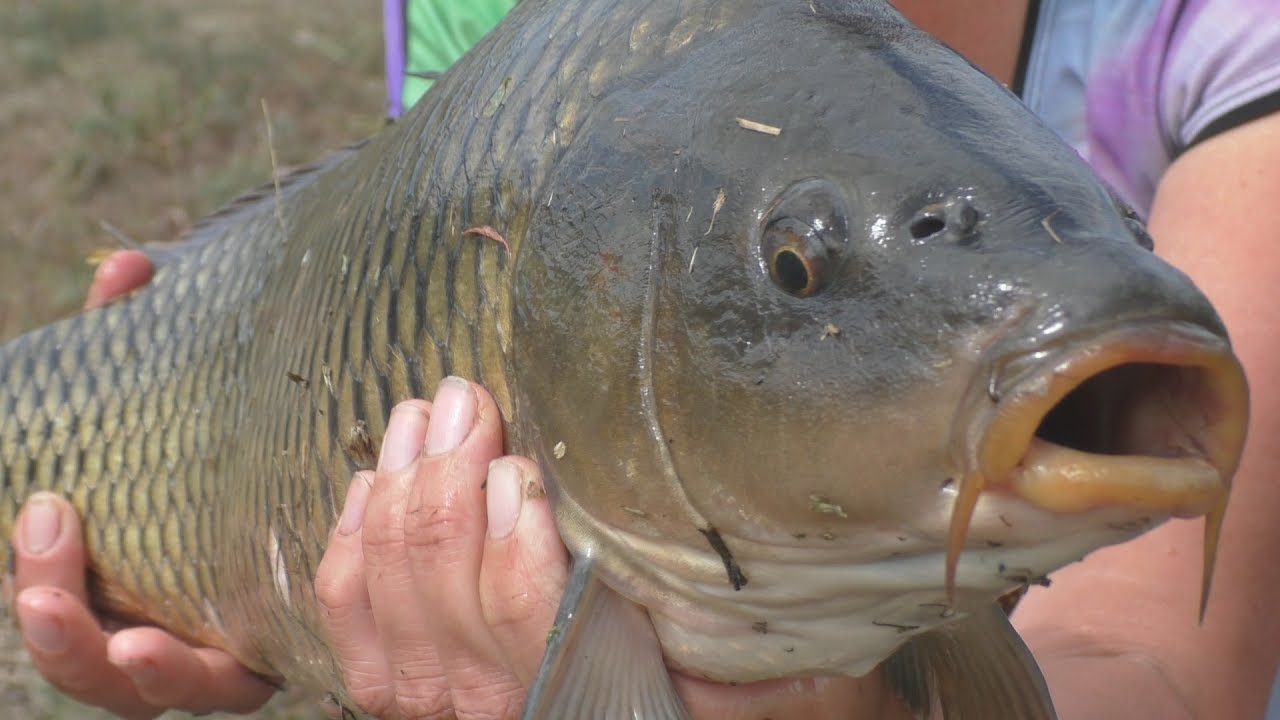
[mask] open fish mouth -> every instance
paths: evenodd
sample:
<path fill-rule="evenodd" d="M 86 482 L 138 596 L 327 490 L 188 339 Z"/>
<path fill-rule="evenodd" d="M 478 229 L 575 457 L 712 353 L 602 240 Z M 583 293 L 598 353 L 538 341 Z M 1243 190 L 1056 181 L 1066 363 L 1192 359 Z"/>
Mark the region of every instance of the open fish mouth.
<path fill-rule="evenodd" d="M 1153 516 L 1206 517 L 1203 603 L 1207 598 L 1219 531 L 1247 430 L 1248 390 L 1243 371 L 1225 339 L 1194 324 L 1167 322 L 1080 336 L 998 363 L 984 386 L 969 393 L 969 420 L 963 423 L 953 445 L 963 471 L 951 520 L 947 560 L 947 589 L 952 593 L 956 565 L 979 494 L 988 489 L 1010 493 L 1041 509 L 1058 513 L 1078 513 L 1106 507 L 1130 507 Z"/>

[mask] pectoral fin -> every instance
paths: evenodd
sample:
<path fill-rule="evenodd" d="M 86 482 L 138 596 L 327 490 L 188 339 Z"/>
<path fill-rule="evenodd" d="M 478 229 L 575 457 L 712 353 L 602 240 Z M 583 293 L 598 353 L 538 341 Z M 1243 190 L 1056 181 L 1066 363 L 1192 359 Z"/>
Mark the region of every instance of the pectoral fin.
<path fill-rule="evenodd" d="M 1047 686 L 1035 660 L 999 606 L 994 605 L 910 640 L 882 665 L 889 683 L 915 715 L 924 720 L 1057 720 Z"/>
<path fill-rule="evenodd" d="M 654 629 L 645 610 L 608 588 L 595 576 L 590 558 L 575 559 L 572 576 L 548 642 L 547 652 L 530 694 L 521 720 L 685 720 L 689 717 L 670 680 Z"/>

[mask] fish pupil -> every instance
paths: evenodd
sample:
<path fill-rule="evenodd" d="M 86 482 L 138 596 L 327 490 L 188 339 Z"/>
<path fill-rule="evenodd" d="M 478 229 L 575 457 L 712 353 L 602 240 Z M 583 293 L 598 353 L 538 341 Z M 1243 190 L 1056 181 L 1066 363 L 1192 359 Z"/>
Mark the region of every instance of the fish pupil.
<path fill-rule="evenodd" d="M 808 295 L 812 290 L 810 286 L 812 277 L 809 271 L 807 262 L 797 253 L 790 249 L 782 249 L 774 257 L 774 274 L 777 282 L 784 291 L 796 295 Z"/>

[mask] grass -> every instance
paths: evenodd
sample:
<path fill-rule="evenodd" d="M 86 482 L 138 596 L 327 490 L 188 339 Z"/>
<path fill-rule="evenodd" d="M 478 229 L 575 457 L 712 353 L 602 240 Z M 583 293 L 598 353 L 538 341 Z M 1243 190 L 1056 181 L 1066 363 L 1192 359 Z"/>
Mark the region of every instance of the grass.
<path fill-rule="evenodd" d="M 192 221 L 270 177 L 261 104 L 264 97 L 270 105 L 279 161 L 286 166 L 315 159 L 327 150 L 369 135 L 382 119 L 380 4 L 374 0 L 321 2 L 232 0 L 194 5 L 177 0 L 18 0 L 0 5 L 0 131 L 0 250 L 0 338 L 71 312 L 80 301 L 92 270 L 83 260 L 95 250 L 120 246 L 99 224 L 104 220 L 139 242 L 172 240 Z"/>
<path fill-rule="evenodd" d="M 271 168 L 261 102 L 269 102 L 277 158 L 283 167 L 302 163 L 374 132 L 382 123 L 380 4 L 377 0 L 222 0 L 210 4 L 178 0 L 10 0 L 0 4 L 0 278 L 0 340 L 72 313 L 81 303 L 93 270 L 87 258 L 121 244 L 103 225 L 104 221 L 139 243 L 173 240 L 194 220 L 269 179 Z M 25 661 L 17 635 L 0 622 L 0 715 L 38 720 L 89 719 L 109 717 L 74 704 L 43 684 Z M 313 707 L 283 698 L 259 718 L 319 717 Z"/>

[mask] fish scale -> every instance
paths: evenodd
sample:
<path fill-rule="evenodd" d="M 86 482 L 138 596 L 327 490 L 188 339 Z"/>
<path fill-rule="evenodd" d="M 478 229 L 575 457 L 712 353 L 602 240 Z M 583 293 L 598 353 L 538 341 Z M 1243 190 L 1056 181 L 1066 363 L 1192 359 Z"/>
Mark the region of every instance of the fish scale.
<path fill-rule="evenodd" d="M 22 337 L 0 348 L 0 488 L 0 532 L 10 533 L 20 500 L 43 488 L 67 496 L 84 516 L 96 602 L 115 613 L 147 619 L 192 640 L 229 648 L 255 671 L 328 690 L 341 685 L 319 633 L 312 578 L 352 471 L 372 467 L 386 418 L 396 401 L 429 395 L 440 378 L 453 373 L 484 381 L 507 411 L 511 408 L 506 378 L 513 303 L 507 276 L 527 224 L 531 193 L 545 174 L 552 153 L 567 144 L 585 98 L 587 77 L 626 49 L 633 14 L 616 11 L 605 21 L 566 10 L 537 17 L 544 30 L 497 37 L 486 54 L 465 60 L 415 112 L 359 150 L 288 181 L 278 198 L 270 187 L 198 226 L 177 261 L 160 268 L 149 287 L 131 297 Z M 511 250 L 490 239 L 462 236 L 474 224 L 502 228 Z M 285 600 L 275 579 L 280 562 L 290 580 Z M 545 92 L 559 95 L 559 103 L 539 102 Z M 495 100 L 494 77 L 506 84 Z"/>

